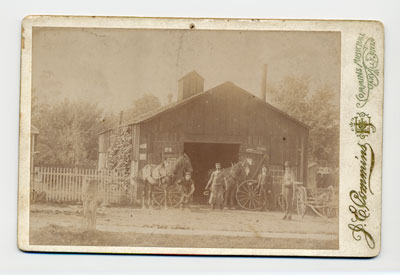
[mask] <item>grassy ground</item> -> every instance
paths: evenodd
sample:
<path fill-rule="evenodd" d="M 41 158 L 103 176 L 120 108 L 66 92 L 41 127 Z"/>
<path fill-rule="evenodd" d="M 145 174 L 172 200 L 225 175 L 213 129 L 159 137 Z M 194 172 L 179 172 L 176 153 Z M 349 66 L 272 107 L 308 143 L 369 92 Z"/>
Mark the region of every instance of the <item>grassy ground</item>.
<path fill-rule="evenodd" d="M 121 246 L 166 247 L 187 247 L 222 248 L 257 248 L 272 249 L 276 248 L 283 249 L 322 249 L 337 249 L 337 240 L 328 240 L 324 241 L 318 240 L 296 239 L 290 239 L 290 240 L 278 238 L 244 237 L 208 236 L 188 236 L 176 235 L 146 234 L 127 232 L 113 232 L 97 231 L 92 233 L 84 232 L 66 227 L 53 225 L 47 227 L 32 231 L 30 237 L 30 245 L 69 245 L 92 246 Z"/>

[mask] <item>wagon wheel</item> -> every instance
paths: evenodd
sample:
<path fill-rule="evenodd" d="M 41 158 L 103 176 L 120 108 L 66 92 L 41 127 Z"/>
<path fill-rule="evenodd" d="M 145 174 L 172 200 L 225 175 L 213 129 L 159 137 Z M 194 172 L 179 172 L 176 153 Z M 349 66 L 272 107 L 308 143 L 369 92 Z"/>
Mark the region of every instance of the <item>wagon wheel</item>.
<path fill-rule="evenodd" d="M 180 189 L 178 184 L 175 183 L 170 185 L 166 184 L 158 185 L 153 185 L 152 195 L 153 201 L 158 205 L 164 207 L 166 202 L 167 207 L 177 207 L 180 202 L 181 198 L 181 189 Z"/>
<path fill-rule="evenodd" d="M 337 217 L 337 209 L 334 205 L 335 193 L 334 189 L 332 185 L 331 185 L 327 188 L 326 195 L 326 204 L 327 206 L 323 209 L 324 215 L 327 217 L 325 218 L 330 218 L 334 212 L 335 213 Z"/>
<path fill-rule="evenodd" d="M 326 218 L 330 218 L 334 212 L 335 210 L 334 208 L 330 206 L 327 206 L 323 208 L 323 213 Z"/>
<path fill-rule="evenodd" d="M 320 201 L 320 205 L 319 208 L 321 213 L 323 217 L 327 219 L 331 214 L 331 210 L 326 199 L 324 197 L 322 201 Z"/>
<path fill-rule="evenodd" d="M 304 186 L 301 186 L 296 188 L 296 196 L 297 212 L 300 217 L 303 218 L 306 212 L 307 204 L 307 194 L 306 190 Z"/>
<path fill-rule="evenodd" d="M 260 210 L 263 206 L 263 199 L 261 195 L 259 193 L 258 185 L 256 180 L 249 180 L 242 182 L 238 187 L 236 193 L 236 198 L 239 205 L 242 209 L 249 210 Z"/>

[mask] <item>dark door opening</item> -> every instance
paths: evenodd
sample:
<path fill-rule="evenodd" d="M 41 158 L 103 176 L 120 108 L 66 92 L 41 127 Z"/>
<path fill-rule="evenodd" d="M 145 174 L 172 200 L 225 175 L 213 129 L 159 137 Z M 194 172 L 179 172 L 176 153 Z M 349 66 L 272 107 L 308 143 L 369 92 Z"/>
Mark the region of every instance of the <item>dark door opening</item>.
<path fill-rule="evenodd" d="M 237 162 L 239 157 L 239 144 L 210 143 L 184 143 L 184 152 L 190 157 L 193 168 L 193 173 L 192 177 L 195 183 L 195 190 L 193 200 L 195 204 L 206 204 L 208 198 L 203 193 L 209 179 L 209 171 L 215 169 L 215 163 L 221 163 L 222 168 L 231 167 L 232 163 Z"/>

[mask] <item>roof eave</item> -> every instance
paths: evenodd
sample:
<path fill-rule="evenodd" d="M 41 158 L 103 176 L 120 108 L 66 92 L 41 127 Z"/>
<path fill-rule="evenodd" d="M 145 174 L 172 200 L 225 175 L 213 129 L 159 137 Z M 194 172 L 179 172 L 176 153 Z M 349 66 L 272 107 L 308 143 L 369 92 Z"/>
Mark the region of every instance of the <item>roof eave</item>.
<path fill-rule="evenodd" d="M 149 121 L 157 117 L 162 114 L 169 112 L 175 109 L 188 103 L 216 90 L 224 85 L 231 85 L 238 89 L 239 89 L 249 95 L 250 95 L 258 101 L 264 104 L 275 111 L 279 113 L 303 127 L 310 131 L 311 127 L 297 119 L 284 112 L 278 108 L 267 102 L 259 98 L 251 93 L 236 85 L 230 81 L 227 81 L 219 85 L 206 91 L 193 95 L 190 97 L 180 101 L 176 102 L 169 109 L 165 106 L 159 107 L 163 109 L 158 112 L 156 112 L 151 116 L 147 117 L 145 115 L 154 111 L 150 111 L 142 115 L 144 118 L 140 120 L 140 116 L 132 121 L 119 126 L 102 131 L 97 135 L 100 135 L 119 127 L 123 127 L 138 124 Z"/>

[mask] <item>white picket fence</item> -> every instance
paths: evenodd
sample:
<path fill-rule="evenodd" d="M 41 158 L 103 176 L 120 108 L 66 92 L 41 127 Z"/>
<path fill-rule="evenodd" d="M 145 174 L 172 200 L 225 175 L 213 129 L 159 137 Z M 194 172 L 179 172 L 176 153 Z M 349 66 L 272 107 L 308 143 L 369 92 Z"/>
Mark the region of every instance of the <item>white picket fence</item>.
<path fill-rule="evenodd" d="M 31 197 L 36 198 L 40 197 L 47 202 L 81 202 L 83 198 L 83 187 L 87 179 L 94 179 L 98 180 L 98 200 L 106 204 L 115 203 L 120 203 L 123 195 L 126 195 L 125 177 L 120 173 L 115 171 L 107 170 L 88 169 L 68 168 L 42 167 L 35 167 L 32 181 L 31 182 Z"/>

